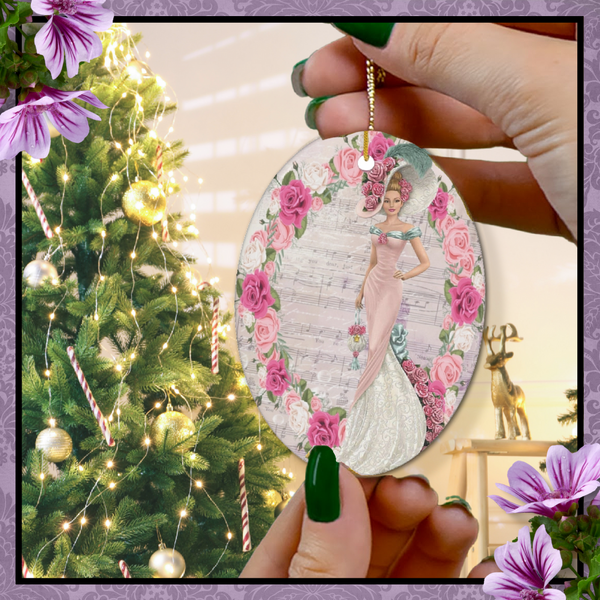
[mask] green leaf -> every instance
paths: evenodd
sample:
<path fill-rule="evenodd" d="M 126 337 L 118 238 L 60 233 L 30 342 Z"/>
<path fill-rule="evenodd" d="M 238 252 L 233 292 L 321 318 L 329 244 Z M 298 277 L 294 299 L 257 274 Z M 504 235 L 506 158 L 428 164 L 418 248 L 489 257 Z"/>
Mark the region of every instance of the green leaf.
<path fill-rule="evenodd" d="M 340 417 L 339 421 L 341 422 L 342 419 L 346 418 L 346 410 L 340 407 L 333 407 L 327 411 L 328 413 L 329 414 L 334 416 L 339 413 Z"/>
<path fill-rule="evenodd" d="M 300 390 L 303 391 L 305 390 L 307 384 L 306 380 L 302 379 L 301 379 L 299 383 Z"/>
<path fill-rule="evenodd" d="M 276 252 L 274 248 L 267 248 L 266 251 L 266 255 L 267 261 L 274 261 L 276 256 Z"/>
<path fill-rule="evenodd" d="M 448 330 L 442 329 L 439 335 L 440 342 L 441 341 L 444 343 L 448 343 L 448 337 L 449 333 Z"/>
<path fill-rule="evenodd" d="M 294 179 L 294 173 L 293 171 L 289 171 L 284 177 L 282 181 L 282 186 L 287 185 L 289 184 L 292 179 Z"/>
<path fill-rule="evenodd" d="M 565 593 L 567 600 L 577 600 L 580 598 L 578 590 L 578 587 L 576 586 L 571 583 L 570 587 L 564 589 L 564 593 Z"/>
<path fill-rule="evenodd" d="M 536 516 L 529 520 L 532 527 L 532 531 L 535 533 L 540 526 L 544 525 L 547 532 L 549 534 L 552 532 L 558 532 L 558 523 L 552 519 L 548 517 L 542 516 Z"/>
<path fill-rule="evenodd" d="M 269 400 L 273 403 L 275 403 L 276 400 L 274 395 L 272 391 L 267 391 L 267 395 Z"/>
<path fill-rule="evenodd" d="M 313 394 L 311 390 L 307 388 L 308 389 L 305 389 L 302 395 L 302 400 L 309 404 L 313 396 Z"/>
<path fill-rule="evenodd" d="M 275 301 L 273 305 L 270 306 L 276 311 L 279 311 L 281 307 L 280 297 L 276 291 L 272 286 L 270 290 L 271 295 Z"/>
<path fill-rule="evenodd" d="M 243 292 L 243 280 L 242 278 L 238 278 L 236 282 L 236 293 L 238 298 L 241 297 L 241 296 Z"/>
<path fill-rule="evenodd" d="M 584 598 L 583 593 L 589 591 L 591 584 L 595 582 L 597 578 L 595 576 L 591 576 L 585 579 L 578 580 L 577 585 L 578 598 Z"/>
<path fill-rule="evenodd" d="M 268 358 L 273 354 L 275 346 L 273 344 L 269 350 L 264 356 L 267 358 Z"/>
<path fill-rule="evenodd" d="M 483 302 L 479 307 L 478 311 L 478 315 L 475 321 L 479 323 L 482 322 L 484 313 L 484 309 Z"/>
<path fill-rule="evenodd" d="M 444 288 L 444 293 L 446 300 L 450 305 L 452 301 L 452 299 L 449 289 L 450 290 L 453 286 L 454 287 L 449 279 L 445 281 Z"/>
<path fill-rule="evenodd" d="M 0 28 L 4 29 L 8 29 L 8 27 L 14 26 L 19 22 L 20 18 L 20 11 L 22 4 L 25 11 L 25 4 L 20 1 L 17 5 L 17 9 L 13 11 L 7 11 L 6 20 L 0 24 Z M 32 14 L 31 9 L 29 14 Z M 28 4 L 26 6 L 30 8 Z"/>
<path fill-rule="evenodd" d="M 331 169 L 336 176 L 339 176 L 339 173 L 336 168 L 334 162 L 333 158 L 329 160 L 329 165 Z"/>
<path fill-rule="evenodd" d="M 321 194 L 319 194 L 319 195 L 323 201 L 323 204 L 329 204 L 332 200 L 332 195 L 330 190 L 329 189 L 325 189 L 325 191 Z"/>
<path fill-rule="evenodd" d="M 428 210 L 427 209 L 427 214 L 428 222 L 431 228 L 435 229 L 435 224 L 430 211 Z"/>
<path fill-rule="evenodd" d="M 451 354 L 457 355 L 461 357 L 462 358 L 464 358 L 464 352 L 461 350 L 455 349 L 453 350 L 452 350 Z"/>
<path fill-rule="evenodd" d="M 590 567 L 590 576 L 593 577 L 600 577 L 600 554 L 595 554 L 597 555 L 593 556 L 591 560 L 589 565 Z M 598 587 L 597 585 L 596 583 L 596 587 Z"/>
<path fill-rule="evenodd" d="M 351 143 L 352 147 L 359 151 L 361 151 L 361 148 L 359 147 L 358 140 L 358 136 L 354 136 L 356 137 L 352 138 Z"/>
<path fill-rule="evenodd" d="M 478 264 L 473 270 L 473 275 L 475 275 L 482 272 L 481 268 Z"/>
<path fill-rule="evenodd" d="M 253 322 L 250 328 L 246 327 L 248 333 L 253 333 L 255 328 L 255 324 L 256 322 L 257 321 Z"/>
<path fill-rule="evenodd" d="M 295 238 L 300 239 L 304 233 L 306 229 L 307 225 L 307 217 L 305 216 L 302 221 L 301 226 L 298 230 L 298 228 L 295 229 Z"/>
<path fill-rule="evenodd" d="M 8 42 L 8 29 L 6 28 L 0 28 L 0 49 L 1 51 Z"/>
<path fill-rule="evenodd" d="M 440 181 L 439 184 L 439 188 L 440 188 L 445 192 L 449 191 L 446 185 L 443 181 Z"/>
<path fill-rule="evenodd" d="M 287 371 L 289 372 L 290 367 L 289 362 L 289 356 L 286 352 L 284 355 L 284 363 Z"/>

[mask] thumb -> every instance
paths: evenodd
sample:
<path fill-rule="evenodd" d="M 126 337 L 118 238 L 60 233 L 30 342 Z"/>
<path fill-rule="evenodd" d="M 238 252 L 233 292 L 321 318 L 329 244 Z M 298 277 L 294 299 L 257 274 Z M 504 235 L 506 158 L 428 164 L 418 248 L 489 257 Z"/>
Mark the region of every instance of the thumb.
<path fill-rule="evenodd" d="M 316 446 L 311 450 L 305 477 L 306 510 L 304 514 L 299 545 L 290 563 L 289 578 L 362 578 L 366 577 L 370 561 L 371 545 L 371 534 L 368 507 L 364 492 L 357 478 L 345 468 L 340 468 L 332 449 L 327 446 Z"/>

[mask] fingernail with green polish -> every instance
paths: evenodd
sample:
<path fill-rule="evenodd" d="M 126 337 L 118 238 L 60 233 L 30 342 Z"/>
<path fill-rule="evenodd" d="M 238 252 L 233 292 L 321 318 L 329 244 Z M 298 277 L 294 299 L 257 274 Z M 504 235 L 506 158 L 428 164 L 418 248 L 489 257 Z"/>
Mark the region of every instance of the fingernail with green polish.
<path fill-rule="evenodd" d="M 339 465 L 332 449 L 327 446 L 316 446 L 311 449 L 305 475 L 305 496 L 308 515 L 311 520 L 318 522 L 331 522 L 336 520 L 341 514 L 339 483 Z"/>
<path fill-rule="evenodd" d="M 423 480 L 429 485 L 430 485 L 430 481 L 429 480 L 426 476 L 419 474 L 413 474 L 408 476 L 408 477 L 419 478 Z"/>
<path fill-rule="evenodd" d="M 349 23 L 346 22 L 342 23 L 333 23 L 334 26 L 351 36 L 371 45 L 378 47 L 384 47 L 388 41 L 395 23 L 389 22 L 371 22 Z"/>
<path fill-rule="evenodd" d="M 458 496 L 449 496 L 445 499 L 449 501 L 441 505 L 444 506 L 450 506 L 458 504 L 464 506 L 468 511 L 472 513 L 472 509 L 468 502 L 460 497 Z"/>
<path fill-rule="evenodd" d="M 305 112 L 305 121 L 308 127 L 312 129 L 317 129 L 315 117 L 316 112 L 320 105 L 334 96 L 322 96 L 324 97 L 315 98 L 309 102 Z"/>
<path fill-rule="evenodd" d="M 308 96 L 302 84 L 302 76 L 305 64 L 308 59 L 304 59 L 295 64 L 292 71 L 291 78 L 292 87 L 294 91 L 298 96 L 303 97 Z"/>

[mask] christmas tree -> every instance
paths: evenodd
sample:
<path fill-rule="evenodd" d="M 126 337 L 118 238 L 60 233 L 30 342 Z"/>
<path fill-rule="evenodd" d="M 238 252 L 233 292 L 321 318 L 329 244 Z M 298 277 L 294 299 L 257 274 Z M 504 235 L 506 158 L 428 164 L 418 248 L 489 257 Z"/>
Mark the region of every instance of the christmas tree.
<path fill-rule="evenodd" d="M 563 425 L 569 425 L 577 422 L 577 388 L 570 388 L 565 391 L 565 395 L 571 406 L 568 411 L 557 418 L 558 422 Z M 562 445 L 567 448 L 570 452 L 575 453 L 578 449 L 578 443 L 577 436 L 571 436 L 566 440 L 559 440 L 558 444 Z M 544 472 L 546 471 L 546 461 L 542 461 L 540 464 L 540 470 Z"/>
<path fill-rule="evenodd" d="M 260 433 L 259 417 L 239 363 L 216 340 L 225 341 L 232 313 L 218 314 L 217 278 L 210 278 L 210 264 L 200 267 L 176 246 L 198 234 L 193 215 L 168 214 L 169 197 L 181 189 L 177 181 L 186 153 L 182 141 L 167 142 L 155 132 L 159 121 L 177 108 L 165 95 L 164 83 L 136 51 L 141 35 L 131 35 L 122 24 L 100 34 L 104 50 L 101 57 L 80 65 L 78 75 L 66 80 L 62 90 L 90 90 L 108 109 L 84 107 L 102 118 L 90 121 L 90 134 L 76 144 L 55 133 L 48 156 L 40 162 L 23 153 L 22 166 L 29 184 L 23 187 L 22 226 L 22 357 L 22 556 L 34 577 L 122 577 L 119 562 L 124 561 L 132 577 L 181 577 L 183 557 L 186 577 L 237 577 L 250 555 L 243 547 L 239 460 L 244 459 L 251 545 L 255 549 L 273 521 L 273 490 L 283 490 L 286 481 L 276 464 L 288 451 L 266 426 Z M 39 215 L 28 200 L 33 190 L 49 223 L 45 235 Z M 150 560 L 162 543 L 163 554 Z"/>

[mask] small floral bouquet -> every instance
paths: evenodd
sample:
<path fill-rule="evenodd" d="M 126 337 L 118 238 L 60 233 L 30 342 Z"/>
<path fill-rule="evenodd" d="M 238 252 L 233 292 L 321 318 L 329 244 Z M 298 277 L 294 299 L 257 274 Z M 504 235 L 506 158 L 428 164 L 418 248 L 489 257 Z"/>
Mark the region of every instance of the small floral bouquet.
<path fill-rule="evenodd" d="M 358 370 L 360 367 L 358 360 L 359 353 L 365 348 L 366 344 L 365 333 L 366 335 L 366 327 L 360 323 L 360 311 L 358 308 L 355 312 L 355 323 L 349 327 L 348 332 L 350 337 L 348 339 L 348 347 L 353 353 L 353 358 L 350 369 L 353 370 Z"/>

